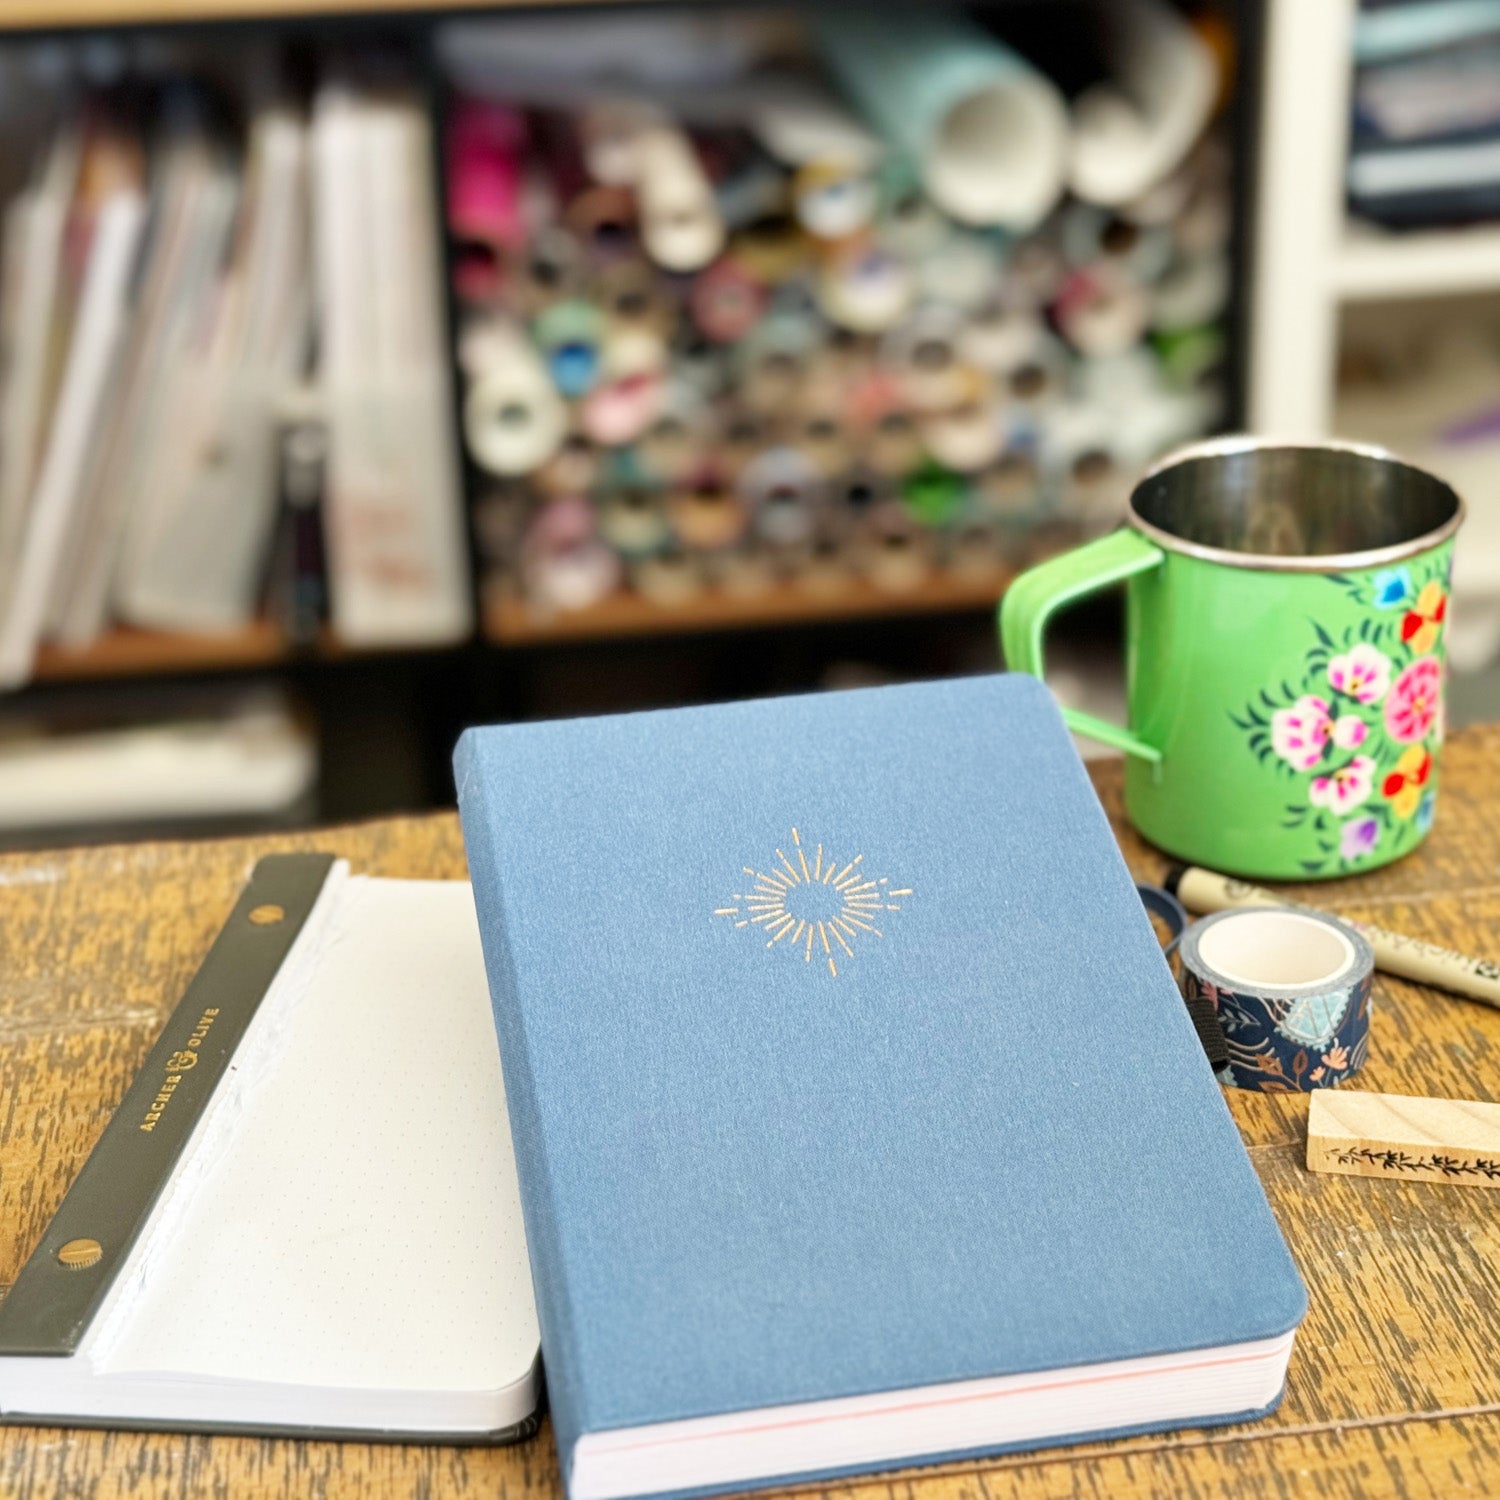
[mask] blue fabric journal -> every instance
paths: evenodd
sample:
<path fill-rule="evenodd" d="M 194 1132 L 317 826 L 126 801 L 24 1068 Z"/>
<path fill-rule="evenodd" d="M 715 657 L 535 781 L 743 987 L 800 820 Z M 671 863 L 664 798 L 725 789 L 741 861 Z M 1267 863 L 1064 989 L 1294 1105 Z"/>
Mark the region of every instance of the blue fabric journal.
<path fill-rule="evenodd" d="M 695 1417 L 1230 1345 L 1286 1333 L 1302 1320 L 1306 1297 L 1098 802 L 1049 693 L 1018 674 L 466 732 L 456 752 L 458 797 L 509 1096 L 555 1432 L 566 1478 L 579 1436 Z"/>

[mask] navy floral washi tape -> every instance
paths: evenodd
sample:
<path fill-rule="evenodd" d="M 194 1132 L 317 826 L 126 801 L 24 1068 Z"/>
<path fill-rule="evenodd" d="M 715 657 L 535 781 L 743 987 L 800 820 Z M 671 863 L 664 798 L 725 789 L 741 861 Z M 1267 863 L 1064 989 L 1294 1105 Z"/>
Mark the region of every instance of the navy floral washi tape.
<path fill-rule="evenodd" d="M 1189 925 L 1179 944 L 1180 984 L 1189 1004 L 1206 1000 L 1215 1008 L 1229 1059 L 1217 1072 L 1222 1084 L 1267 1092 L 1297 1092 L 1335 1085 L 1354 1075 L 1363 1064 L 1368 1052 L 1374 956 L 1361 934 L 1335 918 L 1286 907 L 1248 907 L 1219 912 Z"/>

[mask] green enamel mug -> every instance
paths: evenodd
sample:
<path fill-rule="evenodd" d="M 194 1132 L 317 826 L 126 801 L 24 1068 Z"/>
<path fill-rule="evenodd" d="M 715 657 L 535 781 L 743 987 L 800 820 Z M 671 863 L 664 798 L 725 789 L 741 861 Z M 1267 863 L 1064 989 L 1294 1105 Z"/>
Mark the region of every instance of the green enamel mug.
<path fill-rule="evenodd" d="M 1419 845 L 1433 823 L 1444 722 L 1445 637 L 1453 543 L 1464 505 L 1448 484 L 1378 448 L 1346 443 L 1300 444 L 1233 436 L 1181 448 L 1150 469 L 1132 493 L 1125 527 L 1025 572 L 1008 590 L 998 611 L 1002 649 L 1009 667 L 1042 676 L 1045 625 L 1057 609 L 1114 583 L 1126 587 L 1125 661 L 1128 728 L 1070 710 L 1065 716 L 1075 731 L 1125 751 L 1126 812 L 1145 838 L 1182 860 L 1250 878 L 1310 879 L 1341 876 L 1388 863 Z"/>

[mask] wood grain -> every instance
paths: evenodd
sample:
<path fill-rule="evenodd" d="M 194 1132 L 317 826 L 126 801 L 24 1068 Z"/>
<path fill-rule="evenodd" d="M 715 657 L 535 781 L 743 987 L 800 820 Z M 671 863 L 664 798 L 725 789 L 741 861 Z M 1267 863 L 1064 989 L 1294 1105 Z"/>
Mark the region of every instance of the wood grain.
<path fill-rule="evenodd" d="M 1293 1355 L 1286 1399 L 1273 1416 L 1250 1426 L 1149 1436 L 944 1467 L 796 1492 L 820 1500 L 1004 1500 L 1008 1497 L 1202 1497 L 1301 1494 L 1326 1497 L 1439 1496 L 1491 1490 L 1500 1474 L 1500 1224 L 1491 1195 L 1447 1192 L 1419 1183 L 1309 1173 L 1304 1166 L 1307 1098 L 1229 1092 L 1227 1100 L 1310 1289 L 1311 1310 Z M 455 818 L 440 814 L 297 835 L 0 857 L 0 1285 L 11 1282 L 222 921 L 255 858 L 274 849 L 331 848 L 366 872 L 409 877 L 459 876 L 465 867 Z M 27 1497 L 267 1496 L 462 1495 L 551 1500 L 560 1494 L 550 1432 L 516 1448 L 492 1450 L 0 1428 L 0 1495 Z M 1457 734 L 1445 751 L 1443 803 L 1432 839 L 1400 864 L 1351 882 L 1289 888 L 1294 896 L 1467 952 L 1495 946 L 1500 925 L 1500 727 Z M 1500 1012 L 1378 975 L 1372 1053 L 1359 1084 L 1381 1092 L 1494 1100 L 1500 1093 Z M 1130 863 L 1141 878 L 1161 879 L 1168 863 L 1122 825 L 1117 769 L 1096 777 Z M 1234 1266 L 1217 1264 L 1202 1273 L 1232 1283 Z"/>
<path fill-rule="evenodd" d="M 0 29 L 20 30 L 164 23 L 192 23 L 268 18 L 285 19 L 356 14 L 361 15 L 498 10 L 534 4 L 566 5 L 577 0 L 0 0 Z"/>
<path fill-rule="evenodd" d="M 488 602 L 483 615 L 487 639 L 509 645 L 733 629 L 918 614 L 992 610 L 1015 573 L 998 567 L 993 572 L 962 576 L 938 573 L 912 588 L 892 591 L 851 575 L 814 589 L 792 582 L 777 583 L 758 593 L 741 595 L 711 589 L 678 604 L 663 604 L 623 590 L 578 610 L 540 612 L 516 597 L 501 597 Z"/>
<path fill-rule="evenodd" d="M 1500 1105 L 1466 1100 L 1383 1094 L 1341 1089 L 1314 1094 L 1310 1099 L 1306 1163 L 1309 1170 L 1460 1186 L 1500 1188 Z"/>

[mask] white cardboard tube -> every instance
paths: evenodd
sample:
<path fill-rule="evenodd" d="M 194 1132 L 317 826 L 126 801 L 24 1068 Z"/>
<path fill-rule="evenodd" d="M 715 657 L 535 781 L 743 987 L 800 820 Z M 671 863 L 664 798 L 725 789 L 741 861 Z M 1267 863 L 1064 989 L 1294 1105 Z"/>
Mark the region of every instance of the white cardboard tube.
<path fill-rule="evenodd" d="M 822 8 L 813 18 L 823 53 L 835 75 L 882 136 L 913 162 L 932 201 L 960 222 L 1027 230 L 1041 220 L 1062 193 L 1068 143 L 1066 110 L 1053 84 L 956 9 L 932 0 L 918 8 L 872 13 Z"/>

